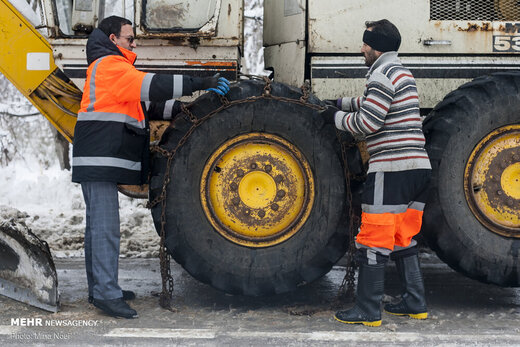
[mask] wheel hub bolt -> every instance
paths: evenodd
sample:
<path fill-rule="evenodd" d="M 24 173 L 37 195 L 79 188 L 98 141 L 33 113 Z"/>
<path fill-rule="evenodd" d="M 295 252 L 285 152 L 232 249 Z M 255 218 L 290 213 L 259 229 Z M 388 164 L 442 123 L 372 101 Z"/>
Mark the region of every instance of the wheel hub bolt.
<path fill-rule="evenodd" d="M 242 177 L 244 175 L 244 171 L 242 169 L 238 169 L 236 173 L 238 177 Z"/>
<path fill-rule="evenodd" d="M 279 209 L 279 205 L 275 203 L 274 202 L 271 206 L 271 209 L 275 211 L 277 211 Z"/>
<path fill-rule="evenodd" d="M 230 201 L 234 204 L 232 205 L 238 206 L 240 202 L 240 199 L 237 197 L 235 197 Z"/>
<path fill-rule="evenodd" d="M 277 197 L 279 198 L 283 198 L 285 196 L 286 192 L 283 190 L 279 190 L 277 193 Z"/>
<path fill-rule="evenodd" d="M 275 178 L 275 182 L 279 184 L 280 183 L 283 181 L 283 176 L 281 175 L 277 175 Z"/>
<path fill-rule="evenodd" d="M 230 185 L 230 189 L 236 191 L 238 189 L 238 185 L 234 182 L 233 181 Z"/>
<path fill-rule="evenodd" d="M 271 172 L 272 168 L 272 166 L 270 165 L 266 165 L 265 168 L 264 168 L 267 173 Z"/>
<path fill-rule="evenodd" d="M 265 212 L 263 210 L 259 210 L 258 212 L 258 216 L 261 218 L 265 217 Z"/>
<path fill-rule="evenodd" d="M 251 163 L 250 165 L 251 169 L 255 170 L 257 168 L 257 164 L 255 163 Z"/>

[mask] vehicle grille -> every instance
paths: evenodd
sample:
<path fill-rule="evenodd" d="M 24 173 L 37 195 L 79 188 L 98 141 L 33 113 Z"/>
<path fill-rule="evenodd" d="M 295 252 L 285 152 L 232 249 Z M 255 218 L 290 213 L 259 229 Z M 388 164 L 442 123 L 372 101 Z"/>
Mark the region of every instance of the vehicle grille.
<path fill-rule="evenodd" d="M 467 20 L 490 21 L 520 21 L 520 0 L 430 0 L 430 20 Z"/>

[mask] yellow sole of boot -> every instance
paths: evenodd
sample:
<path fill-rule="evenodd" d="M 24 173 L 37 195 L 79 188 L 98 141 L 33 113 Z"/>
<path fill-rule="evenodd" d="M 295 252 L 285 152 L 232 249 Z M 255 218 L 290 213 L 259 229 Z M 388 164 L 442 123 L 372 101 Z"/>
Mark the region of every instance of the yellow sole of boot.
<path fill-rule="evenodd" d="M 390 312 L 385 310 L 384 312 L 394 315 L 399 316 L 408 316 L 414 319 L 422 320 L 427 319 L 428 315 L 428 313 L 427 312 L 414 314 L 408 313 L 396 313 Z"/>
<path fill-rule="evenodd" d="M 373 322 L 365 321 L 348 321 L 342 320 L 334 316 L 335 320 L 336 320 L 342 323 L 349 324 L 362 324 L 366 326 L 376 327 L 380 326 L 382 322 L 381 320 L 377 321 L 371 321 Z"/>

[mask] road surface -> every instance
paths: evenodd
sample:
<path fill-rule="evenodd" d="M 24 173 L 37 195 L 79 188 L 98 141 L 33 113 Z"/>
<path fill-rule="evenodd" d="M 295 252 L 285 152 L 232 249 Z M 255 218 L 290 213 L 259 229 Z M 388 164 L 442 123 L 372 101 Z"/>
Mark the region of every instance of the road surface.
<path fill-rule="evenodd" d="M 272 297 L 256 298 L 227 295 L 197 281 L 176 264 L 172 263 L 172 274 L 175 282 L 174 299 L 177 312 L 170 312 L 159 307 L 158 298 L 151 294 L 160 291 L 161 285 L 158 259 L 120 259 L 120 283 L 123 288 L 136 291 L 137 298 L 129 304 L 138 311 L 140 318 L 132 320 L 110 318 L 87 302 L 86 277 L 82 258 L 56 259 L 62 306 L 60 312 L 52 314 L 0 296 L 0 346 L 30 345 L 64 345 L 85 346 L 108 345 L 154 345 L 263 346 L 267 345 L 296 346 L 310 345 L 321 346 L 356 344 L 376 346 L 399 345 L 414 346 L 447 345 L 461 346 L 472 345 L 520 345 L 520 289 L 495 287 L 468 279 L 450 269 L 430 253 L 421 253 L 421 261 L 425 279 L 430 316 L 424 321 L 384 314 L 382 327 L 370 327 L 340 324 L 333 319 L 335 298 L 345 270 L 343 266 L 336 266 L 323 278 L 292 293 Z M 384 300 L 388 301 L 399 292 L 394 263 L 390 262 L 387 268 Z M 341 306 L 348 308 L 353 302 L 343 302 Z"/>

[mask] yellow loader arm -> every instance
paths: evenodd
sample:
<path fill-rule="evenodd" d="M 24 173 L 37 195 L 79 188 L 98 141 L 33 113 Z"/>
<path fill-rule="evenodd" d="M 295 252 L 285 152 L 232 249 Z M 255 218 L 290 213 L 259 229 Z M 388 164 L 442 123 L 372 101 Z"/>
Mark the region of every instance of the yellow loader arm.
<path fill-rule="evenodd" d="M 72 142 L 77 112 L 79 110 L 82 92 L 72 83 L 68 79 L 56 65 L 54 61 L 52 48 L 45 38 L 6 0 L 0 0 L 0 72 L 6 76 L 17 88 L 51 123 L 68 141 Z"/>

